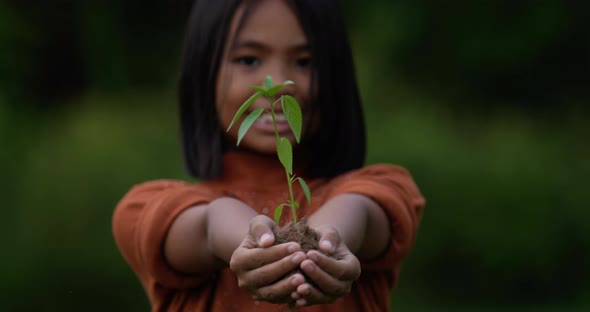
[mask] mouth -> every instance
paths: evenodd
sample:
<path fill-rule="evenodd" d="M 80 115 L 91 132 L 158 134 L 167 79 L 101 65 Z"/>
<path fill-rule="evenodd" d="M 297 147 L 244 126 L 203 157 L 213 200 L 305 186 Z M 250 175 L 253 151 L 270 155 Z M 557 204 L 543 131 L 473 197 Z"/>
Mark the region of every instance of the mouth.
<path fill-rule="evenodd" d="M 265 112 L 260 116 L 252 126 L 253 128 L 258 130 L 264 133 L 273 134 L 275 130 L 273 124 L 272 116 L 269 112 Z M 285 116 L 282 112 L 275 112 L 276 129 L 280 135 L 290 131 L 290 127 L 287 120 Z"/>
<path fill-rule="evenodd" d="M 268 122 L 272 123 L 272 116 L 270 113 L 266 112 L 259 117 L 257 121 L 264 122 Z M 281 112 L 275 112 L 275 119 L 277 123 L 286 122 L 287 122 L 285 115 Z"/>

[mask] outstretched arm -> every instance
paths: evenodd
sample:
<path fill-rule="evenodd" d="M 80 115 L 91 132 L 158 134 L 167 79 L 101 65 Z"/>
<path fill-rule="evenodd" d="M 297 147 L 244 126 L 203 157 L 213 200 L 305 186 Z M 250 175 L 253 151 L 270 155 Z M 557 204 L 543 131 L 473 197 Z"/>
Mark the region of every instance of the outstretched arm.
<path fill-rule="evenodd" d="M 391 276 L 390 288 L 395 284 L 400 262 L 409 252 L 414 242 L 425 201 L 409 173 L 402 167 L 384 164 L 369 166 L 350 173 L 337 180 L 331 194 L 336 194 L 310 218 L 310 223 L 320 234 L 320 248 L 332 258 L 316 251 L 310 251 L 307 255 L 308 259 L 302 263 L 301 268 L 317 287 L 307 283 L 299 286 L 293 297 L 298 299 L 298 305 L 304 305 L 331 302 L 350 291 L 352 283 L 360 273 L 359 258 L 375 270 L 382 270 Z"/>
<path fill-rule="evenodd" d="M 326 203 L 314 214 L 309 218 L 309 225 L 320 234 L 320 248 L 325 254 L 315 251 L 310 251 L 306 254 L 308 259 L 302 262 L 301 267 L 304 272 L 314 283 L 315 287 L 308 283 L 300 285 L 291 296 L 296 299 L 299 306 L 326 303 L 330 303 L 350 292 L 353 283 L 361 274 L 359 259 L 364 260 L 370 260 L 380 255 L 387 247 L 390 236 L 389 223 L 383 210 L 371 199 L 361 194 L 343 194 L 335 197 Z"/>
<path fill-rule="evenodd" d="M 370 260 L 378 256 L 384 251 L 388 244 L 391 236 L 388 219 L 384 211 L 376 202 L 364 195 L 351 193 L 337 196 L 327 202 L 314 214 L 309 218 L 309 225 L 313 228 L 319 228 L 327 225 L 332 226 L 339 235 L 342 242 L 361 260 Z M 328 238 L 326 241 L 331 242 Z"/>
<path fill-rule="evenodd" d="M 194 287 L 207 280 L 208 275 L 231 264 L 241 286 L 260 299 L 275 302 L 285 300 L 304 279 L 301 275 L 292 277 L 291 284 L 277 283 L 288 272 L 298 267 L 306 256 L 295 242 L 272 246 L 274 242 L 273 230 L 274 222 L 265 216 L 259 215 L 250 207 L 241 201 L 231 198 L 219 198 L 216 193 L 196 190 L 192 185 L 180 181 L 161 180 L 140 184 L 131 189 L 118 204 L 113 215 L 113 233 L 121 254 L 136 273 L 146 289 L 152 289 L 153 284 L 157 283 L 169 288 L 181 288 Z M 261 274 L 265 278 L 257 278 Z"/>
<path fill-rule="evenodd" d="M 239 245 L 248 232 L 250 220 L 258 214 L 253 209 L 239 200 L 225 197 L 213 201 L 209 203 L 188 208 L 176 218 L 169 231 L 164 246 L 165 256 L 170 265 L 177 271 L 185 273 L 205 273 L 212 272 L 228 265 L 233 252 Z"/>

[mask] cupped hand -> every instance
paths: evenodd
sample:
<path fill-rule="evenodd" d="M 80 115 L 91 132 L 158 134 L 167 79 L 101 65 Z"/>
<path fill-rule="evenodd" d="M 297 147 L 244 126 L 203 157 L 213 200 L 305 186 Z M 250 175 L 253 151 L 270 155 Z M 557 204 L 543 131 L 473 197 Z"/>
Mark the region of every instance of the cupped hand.
<path fill-rule="evenodd" d="M 339 298 L 346 294 L 350 293 L 354 281 L 360 276 L 361 270 L 360 262 L 357 258 L 348 248 L 345 243 L 341 241 L 337 231 L 332 226 L 323 226 L 315 229 L 320 236 L 320 250 L 326 254 L 313 250 L 307 252 L 307 259 L 302 262 L 300 266 L 302 270 L 312 283 L 303 283 L 297 287 L 297 291 L 291 294 L 292 298 L 296 299 L 297 306 L 332 303 Z"/>
<path fill-rule="evenodd" d="M 230 269 L 237 275 L 239 287 L 246 290 L 256 299 L 276 303 L 284 303 L 293 301 L 292 293 L 296 292 L 297 287 L 304 283 L 304 277 L 299 273 L 285 277 L 288 273 L 298 268 L 306 258 L 305 252 L 300 251 L 300 246 L 296 243 L 291 242 L 278 245 L 273 245 L 275 239 L 272 228 L 276 228 L 275 222 L 266 216 L 260 215 L 253 218 L 250 222 L 249 232 L 240 245 L 234 252 L 230 260 Z"/>

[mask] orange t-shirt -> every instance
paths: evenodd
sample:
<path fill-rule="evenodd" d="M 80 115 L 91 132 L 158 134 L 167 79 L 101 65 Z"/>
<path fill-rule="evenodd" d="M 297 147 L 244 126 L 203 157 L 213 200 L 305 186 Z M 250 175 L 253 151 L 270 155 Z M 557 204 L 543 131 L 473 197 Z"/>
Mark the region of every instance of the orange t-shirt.
<path fill-rule="evenodd" d="M 205 275 L 186 275 L 173 270 L 166 262 L 163 253 L 163 245 L 170 226 L 179 214 L 193 205 L 206 203 L 223 196 L 234 197 L 244 202 L 261 214 L 272 216 L 274 208 L 288 199 L 288 190 L 284 170 L 280 164 L 250 153 L 232 152 L 224 155 L 223 174 L 219 179 L 195 184 L 171 180 L 161 180 L 142 183 L 132 188 L 118 204 L 113 217 L 113 230 L 116 242 L 124 258 L 136 273 L 145 290 L 154 311 L 287 311 L 287 305 L 278 305 L 254 300 L 251 295 L 238 287 L 237 278 L 229 268 Z M 298 184 L 294 186 L 296 200 L 300 203 L 298 217 L 310 216 L 329 199 L 342 193 L 357 193 L 366 195 L 381 205 L 389 219 L 392 231 L 391 242 L 383 255 L 374 261 L 361 263 L 362 272 L 360 278 L 354 283 L 350 294 L 340 298 L 332 304 L 299 308 L 298 311 L 318 312 L 323 311 L 389 311 L 390 292 L 397 280 L 401 260 L 407 255 L 414 241 L 424 204 L 424 200 L 408 172 L 399 166 L 379 164 L 352 171 L 332 179 L 320 179 L 306 180 L 312 193 L 312 205 L 307 205 L 304 195 Z M 283 213 L 283 222 L 291 218 L 289 213 Z"/>

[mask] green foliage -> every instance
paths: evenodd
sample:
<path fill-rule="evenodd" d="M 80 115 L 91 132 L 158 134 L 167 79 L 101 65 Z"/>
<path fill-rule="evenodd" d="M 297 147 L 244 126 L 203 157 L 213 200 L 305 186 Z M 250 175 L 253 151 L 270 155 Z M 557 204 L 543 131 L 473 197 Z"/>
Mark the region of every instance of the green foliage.
<path fill-rule="evenodd" d="M 254 110 L 245 118 L 240 127 L 238 132 L 238 136 L 237 145 L 240 143 L 247 131 L 252 125 L 261 115 L 264 111 L 264 108 L 261 107 Z"/>
<path fill-rule="evenodd" d="M 270 76 L 266 76 L 264 80 L 264 85 L 267 90 L 272 89 L 274 85 L 273 80 L 272 82 L 272 77 Z"/>
<path fill-rule="evenodd" d="M 293 163 L 292 148 L 291 144 L 289 140 L 283 137 L 281 137 L 278 142 L 277 147 L 277 151 L 278 157 L 281 163 L 284 167 L 286 171 L 289 175 L 293 175 Z"/>
<path fill-rule="evenodd" d="M 301 177 L 297 177 L 297 179 L 299 182 L 303 191 L 304 191 L 305 196 L 308 203 L 309 204 L 311 204 L 311 195 L 310 190 L 307 184 Z"/>
<path fill-rule="evenodd" d="M 228 132 L 234 124 L 261 94 L 268 98 L 271 104 L 270 111 L 266 112 L 271 114 L 274 129 L 277 141 L 277 147 L 276 145 L 278 159 L 285 169 L 290 198 L 286 204 L 281 204 L 275 209 L 274 216 L 275 221 L 278 225 L 284 205 L 291 207 L 293 219 L 293 222 L 297 222 L 297 215 L 296 210 L 300 205 L 294 200 L 293 187 L 292 185 L 295 178 L 293 174 L 293 149 L 291 143 L 287 138 L 279 136 L 275 114 L 275 109 L 276 101 L 274 100 L 277 93 L 283 88 L 288 85 L 295 84 L 289 80 L 275 86 L 271 76 L 266 76 L 263 82 L 264 87 L 256 86 L 249 86 L 253 89 L 258 91 L 251 96 L 240 106 L 227 130 Z M 302 125 L 302 113 L 299 105 L 294 97 L 287 95 L 282 95 L 280 100 L 284 115 L 297 142 L 300 141 Z M 248 130 L 252 125 L 264 112 L 264 108 L 261 107 L 254 110 L 245 118 L 240 127 L 238 133 L 237 145 L 239 145 L 242 139 Z M 311 203 L 311 197 L 309 189 L 306 183 L 301 177 L 297 177 L 308 203 Z"/>
<path fill-rule="evenodd" d="M 280 204 L 275 208 L 274 215 L 274 220 L 276 224 L 279 224 L 280 218 L 282 215 L 284 204 Z"/>
<path fill-rule="evenodd" d="M 281 104 L 286 118 L 293 132 L 297 142 L 299 143 L 301 134 L 302 126 L 302 115 L 301 108 L 293 97 L 289 95 L 281 96 Z"/>
<path fill-rule="evenodd" d="M 286 80 L 283 84 L 275 86 L 272 87 L 267 90 L 266 91 L 267 96 L 271 97 L 275 97 L 277 92 L 281 90 L 284 87 L 288 85 L 294 84 L 292 81 L 288 80 Z"/>
<path fill-rule="evenodd" d="M 257 98 L 261 96 L 264 92 L 264 90 L 259 90 L 261 91 L 257 92 L 244 102 L 238 110 L 235 115 L 227 130 L 229 130 L 234 124 L 243 114 Z"/>

